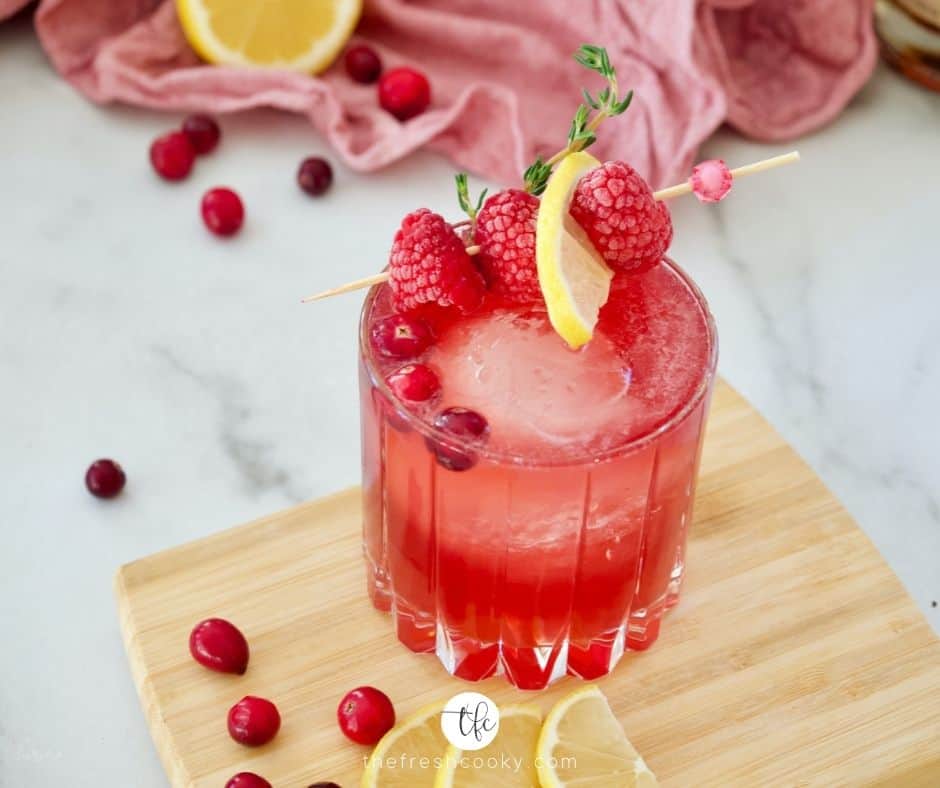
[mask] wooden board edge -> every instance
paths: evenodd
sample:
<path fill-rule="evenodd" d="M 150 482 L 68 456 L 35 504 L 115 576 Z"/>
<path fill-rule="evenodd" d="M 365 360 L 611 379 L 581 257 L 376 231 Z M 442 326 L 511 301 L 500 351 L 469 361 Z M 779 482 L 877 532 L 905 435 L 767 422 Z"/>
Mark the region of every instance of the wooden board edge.
<path fill-rule="evenodd" d="M 137 645 L 133 634 L 136 628 L 128 590 L 128 564 L 118 568 L 113 579 L 113 590 L 117 604 L 120 629 L 133 681 L 143 713 L 155 747 L 171 785 L 191 788 L 195 784 L 182 761 L 175 753 L 172 736 L 159 711 L 159 707 L 152 687 L 147 678 L 147 671 L 143 655 Z"/>
<path fill-rule="evenodd" d="M 140 582 L 135 576 L 138 572 L 144 572 L 147 566 L 157 562 L 162 562 L 177 555 L 189 554 L 196 546 L 205 551 L 217 543 L 230 540 L 233 536 L 237 536 L 271 523 L 300 517 L 307 511 L 331 506 L 348 497 L 360 494 L 361 487 L 357 484 L 348 486 L 323 496 L 311 499 L 302 503 L 262 515 L 247 522 L 225 528 L 215 532 L 141 557 L 120 566 L 116 573 L 114 586 L 117 593 L 119 581 L 122 588 L 128 584 Z M 262 538 L 259 532 L 258 539 Z"/>

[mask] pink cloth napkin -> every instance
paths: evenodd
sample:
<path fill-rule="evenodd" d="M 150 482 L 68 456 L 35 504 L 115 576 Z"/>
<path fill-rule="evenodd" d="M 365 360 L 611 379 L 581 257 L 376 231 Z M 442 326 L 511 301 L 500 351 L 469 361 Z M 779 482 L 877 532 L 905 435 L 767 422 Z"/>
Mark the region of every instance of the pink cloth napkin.
<path fill-rule="evenodd" d="M 687 178 L 699 144 L 723 122 L 759 140 L 782 141 L 809 131 L 833 119 L 870 75 L 876 51 L 871 22 L 873 0 L 480 0 L 369 0 L 354 39 L 374 45 L 387 67 L 407 63 L 425 71 L 432 82 L 433 98 L 431 110 L 403 125 L 378 107 L 375 87 L 352 83 L 339 63 L 318 78 L 293 73 L 208 66 L 199 61 L 182 36 L 172 0 L 41 0 L 35 15 L 36 30 L 53 65 L 93 102 L 116 101 L 168 110 L 235 111 L 264 105 L 304 114 L 353 169 L 378 169 L 424 145 L 443 152 L 460 166 L 505 183 L 518 183 L 523 170 L 537 154 L 552 154 L 563 142 L 583 85 L 598 89 L 600 80 L 570 58 L 582 41 L 607 46 L 622 85 L 635 88 L 635 100 L 625 115 L 608 123 L 593 151 L 598 157 L 626 159 L 657 188 Z M 28 0 L 0 0 L 0 20 L 24 6 Z"/>

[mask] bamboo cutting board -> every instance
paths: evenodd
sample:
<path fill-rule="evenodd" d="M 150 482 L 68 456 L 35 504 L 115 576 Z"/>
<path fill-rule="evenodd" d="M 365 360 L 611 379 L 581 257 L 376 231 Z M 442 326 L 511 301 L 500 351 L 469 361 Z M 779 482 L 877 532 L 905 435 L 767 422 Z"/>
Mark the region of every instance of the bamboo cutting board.
<path fill-rule="evenodd" d="M 665 619 L 660 639 L 647 653 L 626 655 L 612 675 L 599 682 L 632 740 L 665 786 L 940 786 L 940 643 L 873 546 L 805 464 L 732 388 L 718 384 L 703 459 L 683 600 Z M 375 683 L 391 696 L 401 717 L 423 704 L 472 686 L 447 676 L 434 657 L 412 655 L 394 639 L 389 617 L 373 610 L 366 597 L 361 552 L 358 490 L 350 490 L 126 565 L 116 575 L 116 593 L 130 665 L 152 734 L 172 785 L 222 787 L 232 774 L 245 769 L 265 775 L 276 788 L 302 788 L 318 780 L 332 780 L 347 788 L 358 786 L 365 749 L 345 741 L 335 723 L 335 705 L 348 688 Z M 247 635 L 252 649 L 250 668 L 244 677 L 213 674 L 190 659 L 186 640 L 194 623 L 211 615 L 232 619 Z M 254 751 L 235 744 L 226 732 L 227 708 L 247 693 L 272 698 L 282 711 L 283 727 L 272 744 Z M 494 678 L 479 686 L 498 703 L 523 698 L 547 707 L 577 684 L 570 678 L 539 694 L 522 693 Z"/>

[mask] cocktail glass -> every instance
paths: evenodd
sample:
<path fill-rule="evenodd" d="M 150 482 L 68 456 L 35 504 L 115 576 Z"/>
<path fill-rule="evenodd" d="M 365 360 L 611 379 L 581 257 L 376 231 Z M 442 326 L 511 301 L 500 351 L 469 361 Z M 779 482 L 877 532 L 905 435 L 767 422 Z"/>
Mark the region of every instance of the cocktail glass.
<path fill-rule="evenodd" d="M 360 336 L 364 548 L 370 597 L 377 608 L 391 613 L 398 639 L 414 652 L 434 653 L 450 674 L 474 681 L 500 673 L 519 688 L 538 689 L 567 674 L 591 680 L 611 671 L 626 650 L 647 650 L 657 638 L 663 613 L 678 602 L 685 569 L 686 536 L 692 519 L 694 492 L 717 356 L 716 328 L 701 293 L 675 263 L 665 260 L 651 272 L 625 278 L 604 309 L 594 340 L 583 351 L 568 351 L 539 311 L 489 304 L 472 316 L 450 315 L 433 326 L 438 340 L 421 360 L 439 372 L 443 394 L 433 405 L 415 408 L 398 401 L 383 378 L 398 365 L 378 354 L 369 339 L 372 324 L 392 312 L 387 285 L 372 289 L 363 307 Z M 492 432 L 487 443 L 461 439 L 433 427 L 433 414 L 448 406 L 470 406 L 488 418 Z M 470 467 L 458 470 L 438 457 L 466 456 Z"/>

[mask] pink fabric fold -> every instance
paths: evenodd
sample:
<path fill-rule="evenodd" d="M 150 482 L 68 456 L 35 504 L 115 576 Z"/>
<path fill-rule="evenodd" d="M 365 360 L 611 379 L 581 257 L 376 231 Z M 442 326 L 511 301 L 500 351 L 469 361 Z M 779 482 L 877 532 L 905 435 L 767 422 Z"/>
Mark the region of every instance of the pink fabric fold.
<path fill-rule="evenodd" d="M 225 113 L 264 105 L 302 114 L 326 137 L 349 166 L 362 171 L 378 169 L 424 146 L 443 152 L 461 167 L 501 182 L 514 183 L 536 155 L 553 153 L 563 141 L 582 87 L 599 88 L 600 79 L 576 65 L 570 57 L 582 41 L 607 46 L 622 85 L 635 89 L 635 100 L 625 115 L 606 126 L 594 150 L 599 157 L 626 159 L 657 187 L 686 178 L 701 142 L 724 121 L 757 140 L 782 141 L 821 126 L 836 116 L 871 74 L 876 50 L 871 26 L 872 0 L 424 0 L 369 0 L 354 39 L 373 45 L 388 67 L 405 64 L 421 68 L 432 82 L 432 109 L 403 124 L 378 108 L 375 87 L 352 83 L 339 63 L 317 78 L 281 71 L 217 67 L 201 63 L 183 37 L 172 0 L 41 0 L 34 17 L 38 35 L 54 67 L 91 101 L 125 103 L 173 111 L 199 110 Z M 0 0 L 0 20 L 19 10 L 27 0 Z"/>

